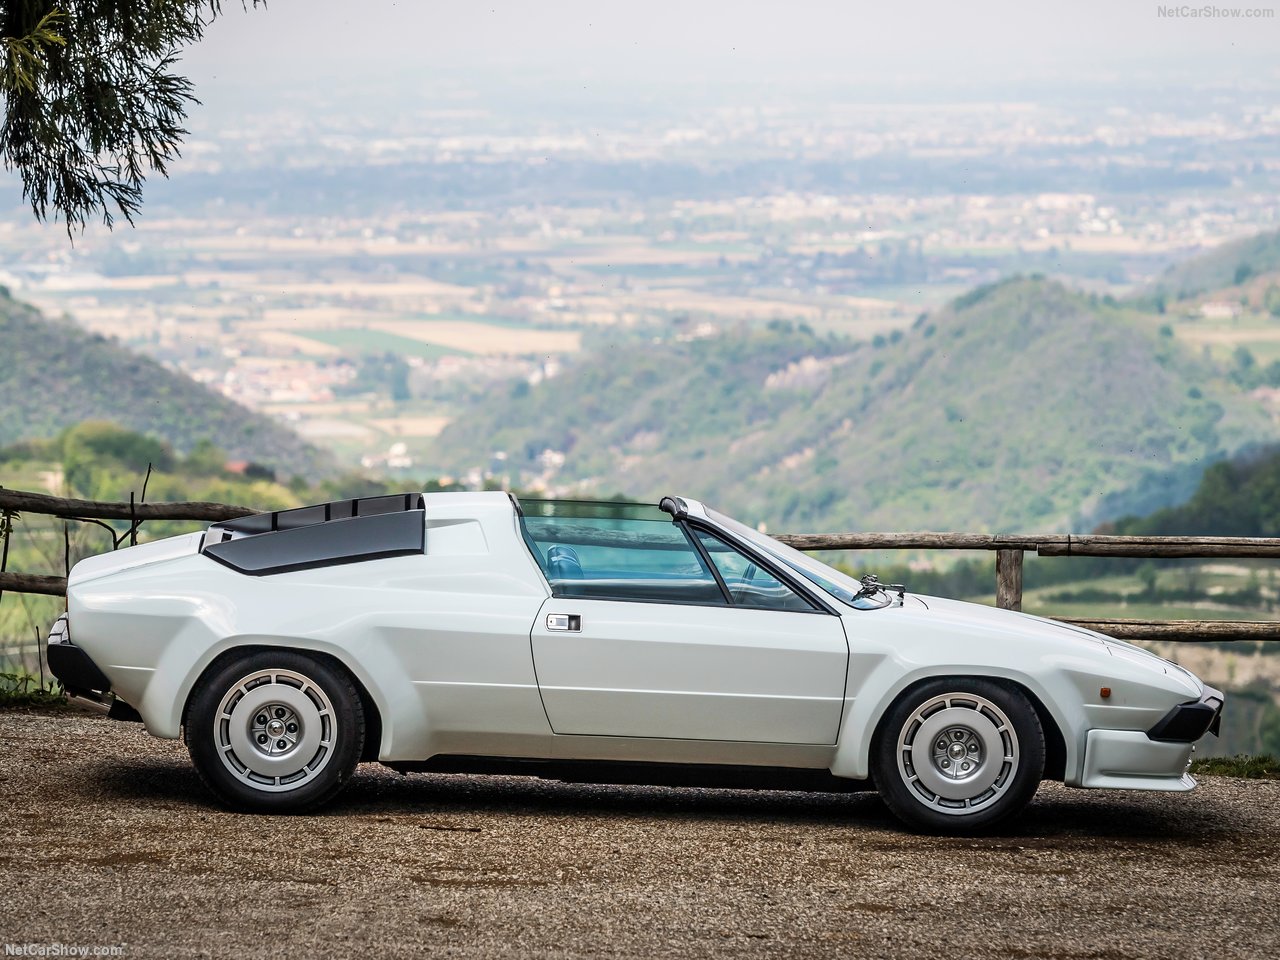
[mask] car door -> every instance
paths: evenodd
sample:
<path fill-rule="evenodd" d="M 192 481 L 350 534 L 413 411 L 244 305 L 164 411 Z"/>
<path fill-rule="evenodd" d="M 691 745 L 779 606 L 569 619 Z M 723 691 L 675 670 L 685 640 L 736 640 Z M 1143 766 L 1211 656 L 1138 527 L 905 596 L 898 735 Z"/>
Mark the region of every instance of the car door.
<path fill-rule="evenodd" d="M 848 648 L 841 620 L 806 599 L 800 590 L 714 535 L 669 520 L 577 521 L 549 531 L 530 521 L 531 548 L 539 553 L 554 596 L 544 603 L 530 635 L 539 690 L 553 731 L 558 734 L 809 744 L 834 744 L 842 712 Z"/>

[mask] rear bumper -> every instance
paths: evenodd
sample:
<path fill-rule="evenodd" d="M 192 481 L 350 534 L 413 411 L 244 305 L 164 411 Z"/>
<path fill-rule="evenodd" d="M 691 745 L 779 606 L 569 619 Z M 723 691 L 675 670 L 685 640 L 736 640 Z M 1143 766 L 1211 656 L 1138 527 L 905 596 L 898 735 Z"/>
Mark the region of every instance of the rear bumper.
<path fill-rule="evenodd" d="M 50 631 L 47 648 L 47 659 L 51 671 L 69 693 L 94 699 L 103 699 L 110 690 L 110 681 L 84 650 L 71 643 L 67 618 L 65 614 L 55 622 Z"/>

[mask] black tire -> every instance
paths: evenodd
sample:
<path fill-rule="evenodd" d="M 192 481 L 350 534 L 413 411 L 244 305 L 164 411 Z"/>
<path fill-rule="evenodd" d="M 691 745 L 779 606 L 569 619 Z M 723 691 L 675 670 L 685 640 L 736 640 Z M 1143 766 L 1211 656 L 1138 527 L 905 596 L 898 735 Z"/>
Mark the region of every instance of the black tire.
<path fill-rule="evenodd" d="M 1044 772 L 1045 741 L 1038 715 L 1025 694 L 1017 688 L 984 678 L 938 678 L 912 688 L 897 699 L 880 722 L 872 749 L 872 773 L 876 786 L 889 809 L 908 826 L 930 832 L 967 833 L 985 829 L 1022 811 L 1034 796 Z"/>
<path fill-rule="evenodd" d="M 224 804 L 239 810 L 276 813 L 299 812 L 316 808 L 332 799 L 349 781 L 364 749 L 365 723 L 361 699 L 349 674 L 328 660 L 291 651 L 258 651 L 218 664 L 199 681 L 190 698 L 184 722 L 184 738 L 200 779 Z"/>

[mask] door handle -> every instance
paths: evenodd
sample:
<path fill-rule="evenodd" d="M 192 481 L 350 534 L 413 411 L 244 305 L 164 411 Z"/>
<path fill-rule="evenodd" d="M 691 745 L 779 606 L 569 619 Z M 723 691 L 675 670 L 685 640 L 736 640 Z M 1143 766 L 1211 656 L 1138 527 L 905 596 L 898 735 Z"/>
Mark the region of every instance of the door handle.
<path fill-rule="evenodd" d="M 581 619 L 580 615 L 564 614 L 548 614 L 546 618 L 546 626 L 549 631 L 572 632 L 579 632 L 581 628 Z"/>

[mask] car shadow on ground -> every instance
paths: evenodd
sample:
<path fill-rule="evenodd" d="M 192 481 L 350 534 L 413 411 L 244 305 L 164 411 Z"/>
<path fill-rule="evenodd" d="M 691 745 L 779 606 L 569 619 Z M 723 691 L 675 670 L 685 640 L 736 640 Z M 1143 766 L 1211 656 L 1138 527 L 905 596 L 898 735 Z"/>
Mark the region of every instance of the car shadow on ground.
<path fill-rule="evenodd" d="M 337 800 L 305 818 L 455 817 L 469 815 L 522 818 L 574 814 L 587 820 L 648 819 L 657 822 L 712 820 L 777 826 L 846 827 L 862 832 L 904 834 L 904 829 L 873 791 L 843 794 L 567 783 L 530 777 L 429 774 L 401 775 L 372 764 L 364 764 Z M 1211 796 L 1108 791 L 1075 791 L 1046 783 L 1026 813 L 982 835 L 989 841 L 1040 845 L 1059 842 L 1123 839 L 1156 845 L 1195 846 L 1253 834 L 1260 828 Z M 211 812 L 223 811 L 187 762 L 159 759 L 98 764 L 81 783 L 82 796 L 126 806 L 195 806 Z"/>

